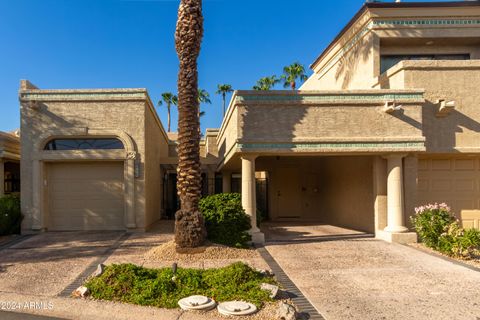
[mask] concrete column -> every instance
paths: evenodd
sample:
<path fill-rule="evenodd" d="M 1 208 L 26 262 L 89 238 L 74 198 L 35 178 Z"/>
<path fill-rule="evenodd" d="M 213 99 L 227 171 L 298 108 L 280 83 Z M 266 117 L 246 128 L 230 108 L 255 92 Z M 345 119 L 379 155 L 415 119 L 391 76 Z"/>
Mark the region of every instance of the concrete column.
<path fill-rule="evenodd" d="M 225 193 L 230 193 L 231 191 L 231 172 L 229 171 L 224 171 L 226 172 L 222 172 L 222 192 Z"/>
<path fill-rule="evenodd" d="M 397 154 L 386 157 L 387 161 L 387 226 L 384 230 L 388 232 L 396 233 L 405 232 L 409 229 L 405 227 L 403 210 L 404 208 L 403 180 L 402 159 L 405 155 L 395 155 Z"/>
<path fill-rule="evenodd" d="M 5 189 L 4 191 L 5 182 L 4 169 L 4 165 L 5 163 L 3 159 L 0 159 L 0 197 L 4 195 Z"/>
<path fill-rule="evenodd" d="M 38 160 L 34 160 L 32 164 L 32 206 L 31 210 L 32 214 L 32 230 L 41 230 L 45 227 L 42 207 L 43 191 L 44 184 L 43 169 L 43 163 Z"/>
<path fill-rule="evenodd" d="M 125 201 L 126 227 L 129 229 L 133 229 L 137 227 L 136 221 L 135 206 L 135 162 L 136 154 L 132 153 L 125 162 L 124 174 L 125 196 L 126 203 Z"/>
<path fill-rule="evenodd" d="M 247 215 L 251 216 L 251 227 L 250 234 L 251 234 L 253 243 L 262 244 L 264 243 L 264 235 L 260 231 L 257 226 L 256 219 L 256 196 L 255 173 L 255 155 L 244 155 L 241 157 L 242 161 L 242 196 L 241 194 L 242 201 L 242 205 Z"/>

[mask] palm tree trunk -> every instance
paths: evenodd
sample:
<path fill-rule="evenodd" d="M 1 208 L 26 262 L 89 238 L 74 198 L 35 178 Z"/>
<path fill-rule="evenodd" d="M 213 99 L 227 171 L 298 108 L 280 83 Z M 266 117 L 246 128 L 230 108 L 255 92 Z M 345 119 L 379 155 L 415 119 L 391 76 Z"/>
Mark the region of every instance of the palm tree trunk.
<path fill-rule="evenodd" d="M 225 117 L 226 107 L 226 93 L 224 93 L 226 92 L 222 93 L 223 103 L 223 117 Z"/>
<path fill-rule="evenodd" d="M 199 199 L 201 195 L 201 172 L 199 152 L 200 133 L 198 91 L 198 81 L 197 60 L 200 50 L 203 33 L 202 0 L 181 0 L 178 12 L 178 17 L 175 36 L 175 43 L 180 65 L 178 77 L 178 109 L 179 113 L 178 126 L 178 153 L 179 161 L 177 171 L 177 190 L 181 203 L 181 209 L 175 213 L 175 241 L 178 248 L 190 248 L 202 245 L 206 237 L 206 231 L 203 217 L 198 208 Z"/>
<path fill-rule="evenodd" d="M 292 80 L 291 85 L 292 90 L 295 90 L 296 88 L 296 83 L 297 82 L 293 81 Z"/>
<path fill-rule="evenodd" d="M 168 121 L 167 119 L 168 125 L 168 132 L 170 132 L 171 128 L 171 118 L 170 111 L 171 113 L 170 105 L 168 102 L 167 107 L 167 115 L 168 119 L 167 117 Z"/>

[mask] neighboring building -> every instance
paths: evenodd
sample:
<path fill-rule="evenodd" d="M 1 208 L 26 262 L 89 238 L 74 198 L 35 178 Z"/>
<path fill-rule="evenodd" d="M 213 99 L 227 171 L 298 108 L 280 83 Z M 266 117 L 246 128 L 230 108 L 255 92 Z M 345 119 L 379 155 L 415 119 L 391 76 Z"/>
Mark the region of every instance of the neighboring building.
<path fill-rule="evenodd" d="M 15 132 L 0 132 L 0 197 L 6 194 L 14 194 L 20 192 L 20 144 L 19 131 Z"/>
<path fill-rule="evenodd" d="M 272 220 L 293 221 L 316 221 L 370 232 L 387 241 L 403 242 L 415 240 L 415 234 L 408 231 L 408 219 L 416 205 L 428 202 L 448 202 L 466 227 L 480 227 L 480 90 L 480 3 L 473 1 L 459 2 L 413 3 L 366 3 L 346 27 L 312 65 L 313 74 L 298 91 L 236 91 L 219 131 L 208 130 L 202 145 L 205 193 L 241 191 L 243 207 L 252 218 L 254 241 L 262 242 L 262 235 L 255 225 L 257 202 Z M 163 215 L 172 214 L 176 208 L 174 183 L 176 162 L 175 139 L 167 136 L 144 89 L 86 90 L 39 90 L 24 80 L 20 93 L 22 109 L 22 205 L 26 217 L 23 228 L 36 230 L 95 229 L 145 229 Z"/>

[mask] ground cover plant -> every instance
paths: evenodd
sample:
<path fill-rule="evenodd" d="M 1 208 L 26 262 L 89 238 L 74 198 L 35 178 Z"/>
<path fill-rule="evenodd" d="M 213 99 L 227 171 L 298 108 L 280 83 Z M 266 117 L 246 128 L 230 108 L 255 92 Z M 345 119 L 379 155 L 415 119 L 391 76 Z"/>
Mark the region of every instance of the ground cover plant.
<path fill-rule="evenodd" d="M 199 206 L 204 218 L 207 231 L 207 237 L 212 242 L 239 248 L 246 248 L 251 238 L 247 231 L 251 228 L 250 218 L 245 212 L 241 203 L 241 195 L 237 193 L 223 193 L 205 197 L 200 200 Z"/>
<path fill-rule="evenodd" d="M 0 235 L 7 235 L 15 233 L 20 233 L 20 229 L 22 218 L 20 204 L 20 198 L 15 195 L 7 195 L 0 198 Z"/>
<path fill-rule="evenodd" d="M 85 285 L 90 291 L 93 298 L 166 308 L 176 308 L 178 300 L 191 295 L 203 295 L 211 298 L 218 302 L 234 300 L 243 300 L 254 304 L 260 308 L 264 302 L 272 301 L 268 292 L 260 289 L 261 283 L 275 283 L 274 279 L 261 273 L 241 262 L 237 262 L 226 267 L 213 269 L 188 269 L 178 268 L 175 276 L 171 268 L 150 269 L 130 264 L 120 264 L 107 266 L 104 273 L 100 277 L 91 278 Z"/>
<path fill-rule="evenodd" d="M 413 225 L 421 240 L 426 246 L 445 254 L 456 257 L 465 258 L 469 259 L 477 256 L 480 251 L 480 230 L 474 229 L 465 229 L 460 226 L 459 222 L 451 211 L 450 207 L 446 203 L 439 204 L 435 203 L 422 206 L 415 208 L 416 214 L 410 218 Z"/>

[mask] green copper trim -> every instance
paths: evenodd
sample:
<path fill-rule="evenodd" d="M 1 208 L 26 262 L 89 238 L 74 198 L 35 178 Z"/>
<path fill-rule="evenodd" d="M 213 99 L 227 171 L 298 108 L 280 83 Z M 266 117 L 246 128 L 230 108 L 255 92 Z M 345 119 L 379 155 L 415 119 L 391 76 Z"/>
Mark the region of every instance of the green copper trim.
<path fill-rule="evenodd" d="M 133 92 L 129 93 L 123 92 L 100 92 L 96 93 L 92 92 L 78 93 L 68 93 L 70 92 L 60 93 L 57 92 L 53 93 L 21 93 L 20 99 L 41 101 L 64 100 L 98 100 L 121 99 L 146 99 L 147 95 L 143 92 Z"/>
<path fill-rule="evenodd" d="M 356 149 L 383 148 L 424 148 L 424 142 L 363 142 L 359 143 L 355 142 L 341 142 L 337 143 L 254 143 L 238 144 L 239 149 L 310 149 L 319 149 L 352 148 Z"/>
<path fill-rule="evenodd" d="M 403 19 L 401 20 L 374 20 L 370 22 L 353 37 L 349 42 L 344 45 L 340 51 L 336 53 L 332 59 L 323 67 L 321 72 L 329 69 L 340 60 L 343 55 L 348 51 L 367 33 L 373 29 L 373 27 L 392 25 L 397 26 L 417 26 L 434 25 L 438 26 L 455 25 L 480 25 L 480 19 Z"/>
<path fill-rule="evenodd" d="M 290 101 L 313 102 L 336 101 L 376 101 L 383 102 L 387 100 L 412 100 L 417 101 L 423 99 L 423 93 L 389 93 L 381 94 L 383 93 L 361 94 L 350 94 L 346 93 L 344 94 L 330 94 L 308 95 L 303 95 L 299 94 L 295 95 L 251 95 L 237 96 L 236 102 L 261 101 Z"/>

